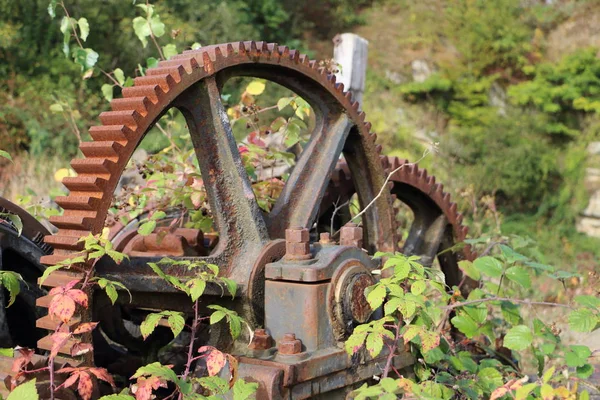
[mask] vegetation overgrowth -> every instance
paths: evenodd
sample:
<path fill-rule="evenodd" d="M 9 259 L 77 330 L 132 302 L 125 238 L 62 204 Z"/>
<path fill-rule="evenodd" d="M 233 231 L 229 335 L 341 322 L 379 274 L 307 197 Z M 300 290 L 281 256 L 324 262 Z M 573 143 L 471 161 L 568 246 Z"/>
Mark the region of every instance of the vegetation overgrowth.
<path fill-rule="evenodd" d="M 381 87 L 435 116 L 436 139 L 440 139 L 441 163 L 452 177 L 461 176 L 453 188 L 462 195 L 475 239 L 469 242 L 483 253 L 477 261 L 460 263 L 465 275 L 482 283 L 472 291 L 460 285 L 448 288 L 437 270 L 423 267 L 418 259 L 397 254 L 375 254 L 392 273 L 365 292 L 372 309 L 383 308 L 383 318 L 358 327 L 345 345 L 349 354 L 365 352 L 372 357 L 386 350 L 391 356 L 407 347 L 417 356 L 414 377 L 385 365 L 378 383 L 365 385 L 355 393 L 356 398 L 453 398 L 586 399 L 598 349 L 563 341 L 559 325 L 535 316 L 538 308 L 561 308 L 571 330 L 584 333 L 597 332 L 600 326 L 599 280 L 594 257 L 589 273 L 574 271 L 573 265 L 552 267 L 553 262 L 565 263 L 565 240 L 574 246 L 572 259 L 584 250 L 599 254 L 594 240 L 584 240 L 574 232 L 574 220 L 585 199 L 581 189 L 586 145 L 597 139 L 600 65 L 595 50 L 579 50 L 555 63 L 544 61 L 544 32 L 566 17 L 558 6 L 526 5 L 514 0 L 426 2 L 392 1 L 383 4 L 404 6 L 416 22 L 428 21 L 427 29 L 410 33 L 413 46 L 441 46 L 439 39 L 453 44 L 451 61 L 436 60 L 436 71 L 423 81 L 397 84 L 371 78 L 371 93 Z M 111 13 L 90 2 L 75 7 L 55 0 L 5 6 L 9 19 L 2 27 L 10 32 L 0 50 L 10 62 L 2 68 L 9 90 L 2 110 L 7 122 L 0 125 L 1 157 L 8 165 L 17 162 L 23 149 L 36 157 L 49 147 L 62 148 L 69 159 L 97 112 L 137 75 L 176 52 L 218 36 L 219 42 L 255 33 L 283 42 L 299 41 L 304 24 L 282 28 L 295 12 L 310 13 L 309 9 L 277 2 L 218 2 L 198 8 L 186 3 L 114 4 Z M 195 311 L 191 319 L 174 310 L 148 314 L 140 328 L 144 339 L 164 320 L 176 339 L 185 329 L 191 332 L 185 365 L 178 371 L 155 360 L 137 371 L 118 393 L 104 398 L 148 400 L 156 390 L 173 398 L 190 399 L 220 396 L 230 391 L 235 399 L 248 398 L 257 387 L 236 378 L 236 360 L 223 349 L 195 346 L 198 323 L 227 323 L 233 340 L 239 337 L 245 323 L 233 310 L 213 305 L 210 316 L 197 313 L 206 285 L 218 285 L 233 297 L 236 284 L 220 277 L 217 265 L 165 259 L 152 266 L 156 274 L 189 297 Z M 160 120 L 144 145 L 152 160 L 130 165 L 146 179 L 133 190 L 122 190 L 110 213 L 114 221 L 140 218 L 139 234 L 148 235 L 160 231 L 158 224 L 174 208 L 185 211 L 184 225 L 212 232 L 212 220 L 196 161 L 190 162 L 192 152 L 181 115 L 171 111 Z M 240 151 L 260 206 L 268 212 L 287 176 L 264 180 L 265 169 L 294 162 L 288 149 L 302 140 L 312 124 L 310 107 L 301 97 L 258 79 L 234 82 L 226 100 Z M 54 358 L 75 335 L 89 335 L 97 323 L 85 322 L 71 329 L 76 306 L 87 307 L 89 289 L 98 285 L 114 303 L 118 291 L 127 291 L 120 282 L 97 279 L 89 268 L 84 278 L 52 290 L 50 313 L 58 319 L 48 366 L 41 370 L 30 370 L 31 351 L 19 348 L 14 390 L 9 399 L 38 396 L 30 378 L 48 371 L 51 392 L 71 387 L 84 399 L 93 398 L 96 379 L 116 387 L 113 377 L 103 368 L 78 367 L 55 369 Z M 49 268 L 45 274 L 108 256 L 119 262 L 125 257 L 102 236 L 83 237 L 84 255 Z M 321 35 L 359 21 L 348 12 L 371 2 L 330 1 L 327 10 L 335 16 L 327 27 L 313 26 Z M 183 16 L 214 12 L 236 23 L 199 29 Z M 27 26 L 25 12 L 29 6 L 38 10 L 38 18 L 53 20 L 54 34 L 41 37 L 39 22 Z M 163 267 L 183 262 L 182 266 L 197 272 L 197 278 L 184 282 L 163 272 Z M 7 272 L 0 276 L 12 299 L 19 293 L 19 275 Z M 118 25 L 127 34 L 115 39 L 121 50 L 101 39 Z M 401 135 L 385 139 L 391 144 L 411 143 L 405 148 L 416 152 L 420 145 Z M 533 285 L 547 282 L 555 297 L 540 299 Z M 206 377 L 189 374 L 194 364 L 202 358 L 207 364 Z M 31 192 L 21 199 L 39 216 L 49 211 L 32 202 Z M 507 96 L 500 104 L 490 104 L 490 92 L 499 87 Z M 86 355 L 93 348 L 75 343 L 70 350 L 73 355 Z M 544 239 L 539 246 L 524 237 L 533 234 Z M 144 49 L 145 63 L 133 56 L 140 47 Z M 25 63 L 46 54 L 48 63 Z M 270 134 L 280 134 L 281 142 L 268 140 Z M 33 48 L 25 48 L 21 40 L 31 40 Z M 64 168 L 56 177 L 72 173 Z M 147 213 L 149 203 L 155 211 Z"/>

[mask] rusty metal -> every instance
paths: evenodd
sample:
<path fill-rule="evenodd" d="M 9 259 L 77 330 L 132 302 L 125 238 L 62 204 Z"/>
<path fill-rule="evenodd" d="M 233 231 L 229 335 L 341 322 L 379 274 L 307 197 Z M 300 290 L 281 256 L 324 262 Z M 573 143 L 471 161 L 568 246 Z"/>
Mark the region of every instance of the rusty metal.
<path fill-rule="evenodd" d="M 258 350 L 265 350 L 271 348 L 273 345 L 273 341 L 271 336 L 267 333 L 265 329 L 255 329 L 253 337 L 251 342 L 248 346 L 249 349 Z"/>
<path fill-rule="evenodd" d="M 286 246 L 286 253 L 284 258 L 289 261 L 308 260 L 312 258 L 310 251 L 309 232 L 307 228 L 291 228 L 285 230 Z"/>
<path fill-rule="evenodd" d="M 136 234 L 142 217 L 110 232 L 115 248 L 131 255 L 119 265 L 105 257 L 95 264 L 95 275 L 122 282 L 132 293 L 131 303 L 127 294 L 121 292 L 114 308 L 102 294 L 94 294 L 94 316 L 100 320 L 97 363 L 122 368 L 116 349 L 126 350 L 128 363 L 146 361 L 150 345 L 131 332 L 149 311 L 171 309 L 192 315 L 190 300 L 152 272 L 148 264 L 166 255 L 174 258 L 185 257 L 218 265 L 221 275 L 236 281 L 239 290 L 234 299 L 224 296 L 220 285 L 207 284 L 199 313 L 208 315 L 207 305 L 216 304 L 238 311 L 255 331 L 250 345 L 230 340 L 228 329 L 221 324 L 209 325 L 196 342 L 224 348 L 240 358 L 240 375 L 259 383 L 260 399 L 298 399 L 344 393 L 378 373 L 387 351 L 374 360 L 362 351 L 350 358 L 343 349 L 343 342 L 356 326 L 380 315 L 366 302 L 365 290 L 377 281 L 372 272 L 381 266 L 371 256 L 377 251 L 398 251 L 399 244 L 393 195 L 410 206 L 416 217 L 403 251 L 430 259 L 467 235 L 455 206 L 437 185 L 415 166 L 400 167 L 400 160 L 384 158 L 364 114 L 332 75 L 296 51 L 263 42 L 243 42 L 203 47 L 171 58 L 134 80 L 136 85 L 122 89 L 124 98 L 111 101 L 112 111 L 100 114 L 101 125 L 89 129 L 93 141 L 80 145 L 84 158 L 71 162 L 78 176 L 65 178 L 64 183 L 71 193 L 55 200 L 65 210 L 64 215 L 51 218 L 59 232 L 45 239 L 56 251 L 41 258 L 49 266 L 81 251 L 80 237 L 101 232 L 120 177 L 137 146 L 156 121 L 172 107 L 179 109 L 186 119 L 218 234 L 210 236 L 198 230 L 167 229 L 168 221 L 154 233 L 145 237 Z M 263 78 L 280 84 L 300 95 L 311 105 L 316 124 L 270 214 L 260 211 L 238 151 L 219 92 L 228 79 L 246 76 Z M 467 247 L 460 254 L 450 253 L 438 257 L 450 284 L 461 278 L 455 262 L 473 255 Z M 361 207 L 372 204 L 362 215 L 360 227 L 352 223 L 349 207 L 337 207 L 355 194 Z M 165 265 L 164 272 L 184 280 L 195 275 L 185 267 Z M 410 354 L 402 353 L 392 358 L 392 364 L 398 369 L 407 367 L 412 361 Z M 391 191 L 381 190 L 389 173 L 395 169 Z M 49 299 L 39 298 L 36 304 L 47 308 Z M 48 336 L 37 343 L 42 348 L 47 348 Z M 48 279 L 48 286 L 60 285 L 58 279 Z M 332 236 L 340 228 L 339 246 Z"/>
<path fill-rule="evenodd" d="M 286 333 L 283 337 L 278 343 L 278 350 L 279 354 L 288 355 L 292 355 L 300 353 L 302 350 L 302 341 L 296 338 L 295 333 Z"/>
<path fill-rule="evenodd" d="M 363 234 L 362 228 L 353 223 L 348 223 L 340 229 L 340 245 L 345 246 L 352 246 L 362 248 Z"/>
<path fill-rule="evenodd" d="M 44 291 L 37 286 L 37 279 L 43 274 L 44 266 L 39 263 L 39 258 L 52 252 L 52 248 L 43 242 L 43 236 L 49 234 L 48 230 L 33 217 L 24 210 L 5 199 L 0 198 L 0 212 L 4 214 L 10 214 L 18 216 L 23 226 L 20 236 L 16 227 L 9 218 L 0 216 L 0 269 L 4 271 L 13 271 L 20 274 L 25 282 L 14 304 L 7 308 L 8 300 L 5 290 L 0 290 L 0 347 L 11 348 L 16 346 L 31 347 L 35 348 L 37 340 L 41 337 L 41 331 L 36 329 L 36 318 L 42 318 L 45 314 L 36 308 L 36 299 L 45 295 Z"/>

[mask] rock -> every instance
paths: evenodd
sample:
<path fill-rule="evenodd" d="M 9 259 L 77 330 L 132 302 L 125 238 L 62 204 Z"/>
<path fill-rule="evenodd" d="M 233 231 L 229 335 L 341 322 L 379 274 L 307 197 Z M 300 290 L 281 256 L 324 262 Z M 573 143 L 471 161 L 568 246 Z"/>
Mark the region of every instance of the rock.
<path fill-rule="evenodd" d="M 497 108 L 500 115 L 506 115 L 506 99 L 507 95 L 504 89 L 501 85 L 496 82 L 494 82 L 491 86 L 489 90 L 489 101 L 490 105 Z"/>
<path fill-rule="evenodd" d="M 591 155 L 599 155 L 600 153 L 600 142 L 592 142 L 588 145 L 587 150 L 587 152 Z"/>
<path fill-rule="evenodd" d="M 431 76 L 433 72 L 426 61 L 422 60 L 415 60 L 411 63 L 413 79 L 416 82 L 424 82 L 427 78 Z"/>
<path fill-rule="evenodd" d="M 589 236 L 596 237 L 600 237 L 600 219 L 596 218 L 585 217 L 581 217 L 577 222 L 576 228 L 578 232 L 583 233 Z"/>

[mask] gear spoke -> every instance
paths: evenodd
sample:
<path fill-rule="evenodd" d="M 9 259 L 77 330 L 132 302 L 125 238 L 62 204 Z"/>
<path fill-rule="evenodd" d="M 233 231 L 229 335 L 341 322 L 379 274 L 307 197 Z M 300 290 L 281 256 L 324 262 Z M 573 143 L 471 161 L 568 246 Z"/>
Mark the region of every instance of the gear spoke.
<path fill-rule="evenodd" d="M 269 227 L 272 237 L 283 237 L 286 228 L 297 227 L 309 228 L 316 217 L 319 205 L 323 197 L 332 173 L 340 156 L 347 137 L 354 124 L 345 113 L 341 113 L 337 117 L 325 122 L 323 128 L 314 133 L 304 149 L 272 211 L 269 216 Z"/>
<path fill-rule="evenodd" d="M 267 241 L 268 237 L 265 223 L 253 193 L 251 185 L 242 163 L 226 112 L 223 105 L 215 77 L 213 76 L 198 82 L 179 98 L 176 105 L 182 112 L 186 119 L 207 191 L 216 226 L 225 242 L 235 240 L 258 243 Z"/>

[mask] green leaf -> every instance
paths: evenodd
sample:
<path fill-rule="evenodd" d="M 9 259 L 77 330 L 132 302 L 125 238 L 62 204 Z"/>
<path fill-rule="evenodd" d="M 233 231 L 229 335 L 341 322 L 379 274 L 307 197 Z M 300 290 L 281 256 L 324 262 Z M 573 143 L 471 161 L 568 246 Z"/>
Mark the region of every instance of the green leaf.
<path fill-rule="evenodd" d="M 579 295 L 574 298 L 575 302 L 585 307 L 590 307 L 588 308 L 596 309 L 600 308 L 600 298 L 595 296 L 587 295 Z"/>
<path fill-rule="evenodd" d="M 499 387 L 503 385 L 502 375 L 497 369 L 493 368 L 485 368 L 479 371 L 477 375 L 479 382 L 483 384 L 490 392 Z"/>
<path fill-rule="evenodd" d="M 517 325 L 510 329 L 506 334 L 504 341 L 504 346 L 512 350 L 520 351 L 523 350 L 531 345 L 533 340 L 533 334 L 530 329 L 530 328 L 524 325 Z"/>
<path fill-rule="evenodd" d="M 12 348 L 0 348 L 0 356 L 11 357 L 11 359 L 14 355 L 14 349 Z"/>
<path fill-rule="evenodd" d="M 157 221 L 165 218 L 166 217 L 166 213 L 164 211 L 160 210 L 155 212 L 151 215 L 150 220 L 155 221 Z"/>
<path fill-rule="evenodd" d="M 151 234 L 154 230 L 156 227 L 156 221 L 151 220 L 146 222 L 139 227 L 137 232 L 141 235 L 143 236 L 147 236 Z"/>
<path fill-rule="evenodd" d="M 173 56 L 178 54 L 178 52 L 175 44 L 168 44 L 164 46 L 163 45 L 162 49 L 164 57 L 167 59 L 171 58 Z"/>
<path fill-rule="evenodd" d="M 210 317 L 210 324 L 212 325 L 217 323 L 223 319 L 226 315 L 226 314 L 224 311 L 218 310 L 214 312 L 213 312 Z"/>
<path fill-rule="evenodd" d="M 140 330 L 143 337 L 145 339 L 152 334 L 152 333 L 156 328 L 159 322 L 163 317 L 163 313 L 152 313 L 147 315 L 145 319 L 140 326 Z"/>
<path fill-rule="evenodd" d="M 67 268 L 67 266 L 65 265 L 59 265 L 61 264 L 58 265 L 50 266 L 45 269 L 39 281 L 39 284 L 42 285 L 47 278 L 48 278 L 51 273 L 55 271 L 63 268 Z"/>
<path fill-rule="evenodd" d="M 110 395 L 106 395 L 100 398 L 99 400 L 135 400 L 135 397 L 132 396 L 128 394 L 114 394 Z"/>
<path fill-rule="evenodd" d="M 374 358 L 379 355 L 383 347 L 383 340 L 382 336 L 378 332 L 374 332 L 369 334 L 366 339 L 366 346 L 367 350 L 372 358 Z"/>
<path fill-rule="evenodd" d="M 262 80 L 253 80 L 246 88 L 246 92 L 247 92 L 252 95 L 259 95 L 263 93 L 265 89 L 266 85 L 264 81 Z"/>
<path fill-rule="evenodd" d="M 159 60 L 153 57 L 148 57 L 146 61 L 147 65 L 147 68 L 152 68 L 157 67 Z"/>
<path fill-rule="evenodd" d="M 9 219 L 14 226 L 17 230 L 18 236 L 20 236 L 22 232 L 23 228 L 23 224 L 21 219 L 18 215 L 9 213 L 3 213 L 3 217 L 4 216 Z"/>
<path fill-rule="evenodd" d="M 363 345 L 367 336 L 367 332 L 359 332 L 358 333 L 356 329 L 351 335 L 345 342 L 345 346 L 347 354 L 352 355 L 359 351 Z"/>
<path fill-rule="evenodd" d="M 503 317 L 509 324 L 513 325 L 517 325 L 521 323 L 522 319 L 520 313 L 520 305 L 507 301 L 502 301 L 500 304 L 501 310 Z"/>
<path fill-rule="evenodd" d="M 28 381 L 16 387 L 8 396 L 6 400 L 38 400 L 39 397 L 36 386 L 36 378 Z"/>
<path fill-rule="evenodd" d="M 278 100 L 277 103 L 278 110 L 280 111 L 286 107 L 292 102 L 293 98 L 294 97 L 283 97 Z"/>
<path fill-rule="evenodd" d="M 115 78 L 119 83 L 122 87 L 125 83 L 125 78 L 123 70 L 119 68 L 116 68 L 113 72 Z"/>
<path fill-rule="evenodd" d="M 99 56 L 95 51 L 89 48 L 81 49 L 83 48 L 76 48 L 73 54 L 74 61 L 81 66 L 82 71 L 85 71 L 91 68 L 97 63 Z"/>
<path fill-rule="evenodd" d="M 458 264 L 459 267 L 463 272 L 465 274 L 470 278 L 476 281 L 480 280 L 481 276 L 480 271 L 476 268 L 474 266 L 472 262 L 467 260 L 461 260 Z"/>
<path fill-rule="evenodd" d="M 197 279 L 192 279 L 185 283 L 190 289 L 190 294 L 191 300 L 195 302 L 202 295 L 204 291 L 206 286 L 206 282 L 199 278 L 195 278 Z"/>
<path fill-rule="evenodd" d="M 101 86 L 101 90 L 105 99 L 109 102 L 112 101 L 113 97 L 113 85 L 111 84 L 104 84 Z"/>
<path fill-rule="evenodd" d="M 515 251 L 511 248 L 503 244 L 499 245 L 502 254 L 508 263 L 511 264 L 520 261 L 526 261 L 529 259 L 528 258 L 521 254 Z"/>
<path fill-rule="evenodd" d="M 181 332 L 185 326 L 185 320 L 181 313 L 174 312 L 170 312 L 167 320 L 170 327 L 173 333 L 174 337 L 177 337 Z"/>
<path fill-rule="evenodd" d="M 378 284 L 380 285 L 375 285 L 375 287 L 368 293 L 366 298 L 372 310 L 375 310 L 381 306 L 386 295 L 386 289 L 384 285 Z"/>
<path fill-rule="evenodd" d="M 57 0 L 51 0 L 49 3 L 48 8 L 47 10 L 49 15 L 52 19 L 56 17 L 55 8 L 56 10 Z"/>
<path fill-rule="evenodd" d="M 421 280 L 419 280 L 412 283 L 410 290 L 411 288 L 411 293 L 415 295 L 419 295 L 423 293 L 425 291 L 426 287 L 426 283 L 423 281 Z"/>
<path fill-rule="evenodd" d="M 493 257 L 489 256 L 485 256 L 476 259 L 473 264 L 480 272 L 492 278 L 496 278 L 501 276 L 503 270 L 502 265 L 499 260 Z"/>
<path fill-rule="evenodd" d="M 572 312 L 569 316 L 569 326 L 573 331 L 580 332 L 590 332 L 595 329 L 599 322 L 599 318 L 589 309 L 580 309 Z"/>
<path fill-rule="evenodd" d="M 176 375 L 174 371 L 170 368 L 162 365 L 158 362 L 157 362 L 140 367 L 132 377 L 133 378 L 137 378 L 143 376 L 153 376 L 169 381 L 177 383 L 179 380 Z"/>
<path fill-rule="evenodd" d="M 67 17 L 66 16 L 62 18 L 60 26 L 60 30 L 63 34 L 63 51 L 66 57 L 68 57 L 70 52 L 69 44 L 71 35 L 71 20 Z"/>
<path fill-rule="evenodd" d="M 226 278 L 221 278 L 221 281 L 224 282 L 230 295 L 234 298 L 237 291 L 237 283 L 234 281 L 230 279 Z M 215 275 L 218 274 L 218 270 L 215 274 Z"/>
<path fill-rule="evenodd" d="M 451 323 L 461 332 L 467 336 L 468 338 L 472 338 L 474 336 L 478 333 L 478 326 L 476 322 L 472 318 L 465 314 L 459 314 L 451 319 Z"/>
<path fill-rule="evenodd" d="M 520 285 L 524 288 L 531 288 L 531 278 L 528 271 L 524 268 L 519 266 L 514 266 L 507 269 L 505 275 L 508 279 Z"/>
<path fill-rule="evenodd" d="M 576 373 L 579 378 L 585 380 L 589 378 L 594 373 L 595 369 L 591 364 L 587 363 L 582 366 L 576 368 Z"/>
<path fill-rule="evenodd" d="M 581 345 L 569 345 L 569 351 L 565 355 L 565 359 L 567 366 L 572 367 L 583 367 L 587 363 L 587 359 L 591 356 L 592 353 L 589 347 Z"/>
<path fill-rule="evenodd" d="M 14 302 L 21 289 L 20 284 L 22 277 L 18 274 L 14 272 L 10 271 L 3 271 L 0 272 L 2 280 L 2 285 L 6 288 L 9 293 L 10 298 L 7 307 L 10 307 Z"/>
<path fill-rule="evenodd" d="M 87 37 L 88 37 L 90 28 L 87 19 L 82 17 L 77 21 L 80 32 L 80 38 L 84 41 L 86 41 Z"/>
<path fill-rule="evenodd" d="M 12 161 L 12 158 L 10 154 L 6 151 L 0 150 L 0 157 L 7 159 L 10 161 Z"/>
<path fill-rule="evenodd" d="M 237 379 L 233 387 L 233 400 L 245 400 L 247 399 L 256 392 L 258 388 L 258 384 L 253 382 L 246 382 L 242 379 Z"/>

